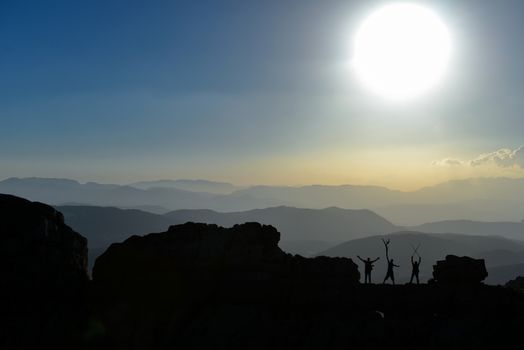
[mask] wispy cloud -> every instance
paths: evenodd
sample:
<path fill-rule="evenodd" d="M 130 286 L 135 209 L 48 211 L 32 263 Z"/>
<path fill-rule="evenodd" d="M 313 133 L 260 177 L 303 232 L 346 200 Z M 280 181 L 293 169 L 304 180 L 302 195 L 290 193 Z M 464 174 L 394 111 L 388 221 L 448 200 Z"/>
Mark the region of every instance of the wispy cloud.
<path fill-rule="evenodd" d="M 464 161 L 458 159 L 452 158 L 444 158 L 444 159 L 433 161 L 432 164 L 434 166 L 459 166 L 464 165 Z"/>
<path fill-rule="evenodd" d="M 473 167 L 485 165 L 495 165 L 502 168 L 506 168 L 516 166 L 524 168 L 524 146 L 521 146 L 516 149 L 502 148 L 488 153 L 484 153 L 470 160 L 462 160 L 454 158 L 445 158 L 441 160 L 433 161 L 431 165 L 438 166 L 469 166 Z"/>
<path fill-rule="evenodd" d="M 518 149 L 512 150 L 507 148 L 503 148 L 490 153 L 481 154 L 480 156 L 475 159 L 471 160 L 470 163 L 473 166 L 477 166 L 482 165 L 488 163 L 492 163 L 497 165 L 501 167 L 511 167 L 515 165 L 520 167 L 524 167 L 524 146 L 520 146 Z"/>

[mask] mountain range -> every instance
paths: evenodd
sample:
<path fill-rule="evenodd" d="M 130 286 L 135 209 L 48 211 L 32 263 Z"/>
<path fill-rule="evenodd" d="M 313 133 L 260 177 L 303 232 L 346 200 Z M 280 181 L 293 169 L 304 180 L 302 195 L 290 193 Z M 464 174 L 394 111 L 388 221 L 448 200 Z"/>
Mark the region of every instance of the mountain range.
<path fill-rule="evenodd" d="M 141 182 L 125 185 L 101 184 L 92 182 L 82 183 L 67 179 L 25 178 L 10 178 L 0 182 L 0 193 L 6 193 L 55 205 L 74 204 L 104 206 L 139 209 L 156 213 L 163 213 L 180 209 L 208 209 L 224 212 L 234 212 L 278 206 L 289 206 L 305 208 L 320 209 L 334 206 L 347 209 L 370 209 L 397 225 L 405 226 L 418 225 L 428 222 L 447 220 L 507 221 L 520 221 L 524 216 L 524 179 L 494 178 L 483 178 L 451 181 L 413 191 L 399 191 L 376 186 L 341 185 L 337 186 L 315 185 L 297 187 L 285 186 L 254 186 L 243 188 L 227 183 L 202 180 L 168 180 Z"/>
<path fill-rule="evenodd" d="M 163 231 L 169 226 L 190 221 L 216 224 L 227 227 L 246 222 L 254 221 L 275 226 L 283 234 L 279 245 L 286 251 L 307 256 L 322 254 L 339 254 L 345 256 L 356 250 L 348 249 L 358 240 L 401 231 L 418 232 L 420 238 L 428 242 L 423 245 L 439 247 L 446 251 L 485 257 L 489 268 L 496 272 L 494 276 L 514 276 L 524 273 L 524 254 L 520 249 L 520 240 L 524 241 L 524 223 L 520 221 L 524 208 L 524 179 L 490 178 L 453 181 L 415 191 L 405 192 L 374 186 L 355 186 L 351 185 L 331 186 L 316 185 L 297 187 L 255 186 L 243 188 L 227 183 L 202 180 L 167 180 L 140 182 L 127 185 L 84 183 L 68 179 L 28 178 L 11 178 L 0 182 L 0 193 L 8 193 L 55 205 L 65 216 L 69 225 L 89 238 L 91 264 L 111 243 L 122 241 L 130 236 Z M 496 236 L 500 239 L 516 240 L 513 250 L 498 243 L 487 249 L 475 250 L 471 240 L 468 244 L 449 234 L 462 235 L 469 237 Z M 450 247 L 439 241 L 428 241 L 437 237 L 442 240 L 445 235 Z M 499 283 L 501 278 L 490 276 L 490 283 Z M 427 257 L 444 257 L 436 251 Z M 406 261 L 409 249 L 400 255 Z M 341 251 L 340 244 L 347 245 Z M 439 234 L 429 236 L 423 234 Z"/>
<path fill-rule="evenodd" d="M 446 220 L 448 221 L 433 222 L 411 227 L 412 230 L 431 233 L 456 233 L 472 235 L 496 235 L 511 239 L 522 240 L 524 241 L 524 222 L 492 222 L 463 220 Z"/>
<path fill-rule="evenodd" d="M 395 231 L 397 227 L 378 215 L 368 210 L 352 210 L 336 208 L 318 209 L 304 209 L 288 207 L 276 207 L 239 212 L 221 213 L 209 210 L 183 210 L 173 211 L 163 215 L 154 214 L 134 209 L 122 209 L 111 207 L 77 206 L 56 206 L 58 210 L 64 214 L 67 223 L 75 229 L 84 234 L 89 239 L 90 257 L 91 262 L 112 243 L 122 241 L 132 235 L 138 235 L 165 230 L 171 225 L 193 222 L 211 223 L 227 227 L 247 222 L 258 222 L 272 225 L 278 229 L 281 234 L 281 247 L 288 252 L 309 256 L 342 242 L 355 238 Z"/>
<path fill-rule="evenodd" d="M 205 192 L 215 194 L 229 194 L 242 188 L 229 183 L 204 180 L 197 180 L 179 179 L 177 180 L 167 180 L 147 181 L 135 182 L 128 185 L 132 187 L 145 190 L 153 188 L 170 188 L 196 192 Z"/>

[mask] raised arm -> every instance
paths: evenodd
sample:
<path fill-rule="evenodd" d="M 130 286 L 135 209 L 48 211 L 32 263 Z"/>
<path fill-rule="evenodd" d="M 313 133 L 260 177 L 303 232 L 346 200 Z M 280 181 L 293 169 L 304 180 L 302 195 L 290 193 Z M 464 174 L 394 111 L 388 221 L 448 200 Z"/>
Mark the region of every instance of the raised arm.
<path fill-rule="evenodd" d="M 380 259 L 380 257 L 378 257 L 371 262 L 374 263 Z"/>
<path fill-rule="evenodd" d="M 414 264 L 413 254 L 411 257 L 411 263 Z"/>
<path fill-rule="evenodd" d="M 363 262 L 365 262 L 365 260 L 361 258 L 361 257 L 357 255 L 357 258 Z"/>
<path fill-rule="evenodd" d="M 385 247 L 386 254 L 386 258 L 388 262 L 390 261 L 388 251 L 389 250 L 388 247 L 390 243 L 390 239 L 386 239 L 382 238 L 383 243 Z"/>
<path fill-rule="evenodd" d="M 419 255 L 418 262 L 420 266 L 421 260 L 422 260 L 420 256 Z"/>

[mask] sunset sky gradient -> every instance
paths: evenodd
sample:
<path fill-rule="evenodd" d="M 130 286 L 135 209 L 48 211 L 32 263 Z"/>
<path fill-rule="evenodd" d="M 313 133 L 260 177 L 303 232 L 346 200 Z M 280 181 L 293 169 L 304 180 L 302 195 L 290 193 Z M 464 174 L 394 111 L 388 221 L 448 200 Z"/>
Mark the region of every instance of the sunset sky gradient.
<path fill-rule="evenodd" d="M 524 157 L 519 147 L 524 143 L 524 49 L 524 2 L 513 0 L 498 1 L 486 0 L 420 1 L 435 10 L 447 24 L 454 37 L 454 52 L 447 76 L 439 87 L 429 94 L 408 103 L 387 102 L 363 89 L 349 68 L 353 35 L 364 17 L 385 1 L 309 0 L 265 1 L 25 1 L 3 0 L 0 6 L 0 178 L 33 176 L 58 177 L 117 183 L 164 178 L 204 178 L 241 184 L 372 184 L 401 189 L 412 189 L 451 179 L 484 176 L 524 177 Z"/>

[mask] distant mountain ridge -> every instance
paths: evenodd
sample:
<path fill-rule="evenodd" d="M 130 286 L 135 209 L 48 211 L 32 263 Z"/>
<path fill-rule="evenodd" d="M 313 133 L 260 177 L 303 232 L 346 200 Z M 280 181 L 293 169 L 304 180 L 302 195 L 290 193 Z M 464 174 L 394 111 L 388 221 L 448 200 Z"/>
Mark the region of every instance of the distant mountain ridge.
<path fill-rule="evenodd" d="M 198 180 L 180 179 L 178 180 L 168 180 L 146 181 L 137 182 L 129 184 L 129 186 L 145 190 L 153 188 L 171 188 L 195 192 L 204 192 L 216 194 L 229 194 L 241 188 L 230 183 L 205 180 Z"/>
<path fill-rule="evenodd" d="M 176 223 L 181 223 L 189 221 L 209 223 L 213 223 L 223 226 L 228 227 L 238 223 L 253 221 L 272 225 L 278 228 L 282 235 L 282 240 L 320 240 L 330 242 L 338 242 L 375 233 L 387 232 L 396 229 L 395 225 L 369 210 L 355 210 L 332 207 L 323 209 L 307 209 L 283 206 L 239 212 L 223 213 L 207 210 L 177 210 L 164 215 Z"/>
<path fill-rule="evenodd" d="M 524 241 L 524 222 L 490 222 L 466 220 L 446 220 L 448 221 L 433 222 L 411 227 L 412 230 L 430 233 L 454 233 L 476 235 L 497 235 L 513 239 Z"/>
<path fill-rule="evenodd" d="M 418 225 L 429 222 L 440 221 L 461 220 L 466 219 L 474 221 L 521 221 L 524 211 L 524 202 L 514 200 L 510 201 L 500 200 L 467 200 L 469 201 L 454 202 L 438 204 L 401 204 L 372 208 L 374 211 L 399 225 Z"/>
<path fill-rule="evenodd" d="M 188 222 L 197 222 L 215 224 L 227 227 L 248 222 L 258 222 L 264 224 L 269 224 L 277 228 L 281 234 L 281 245 L 286 251 L 308 256 L 347 240 L 360 237 L 394 231 L 398 228 L 383 218 L 368 210 L 352 210 L 336 208 L 327 208 L 322 210 L 285 207 L 273 207 L 264 209 L 241 212 L 222 213 L 210 210 L 180 210 L 161 215 L 144 212 L 137 210 L 125 210 L 112 207 L 77 206 L 57 206 L 56 208 L 64 214 L 67 223 L 87 237 L 89 241 L 91 265 L 94 258 L 104 251 L 110 243 L 122 241 L 132 235 L 139 235 L 151 232 L 161 232 L 171 225 L 182 224 Z"/>
<path fill-rule="evenodd" d="M 337 186 L 315 185 L 296 187 L 274 186 L 257 186 L 232 190 L 236 187 L 231 184 L 201 180 L 165 180 L 149 182 L 135 183 L 136 187 L 125 185 L 100 184 L 92 182 L 82 184 L 74 180 L 31 178 L 22 179 L 11 178 L 0 182 L 0 193 L 7 193 L 56 205 L 67 203 L 82 203 L 99 206 L 114 206 L 124 208 L 139 208 L 161 213 L 169 210 L 188 209 L 210 209 L 222 212 L 232 212 L 266 208 L 285 205 L 295 207 L 319 209 L 333 206 L 348 209 L 370 209 L 397 225 L 410 226 L 436 221 L 462 219 L 490 221 L 520 221 L 524 216 L 524 179 L 488 178 L 456 180 L 408 192 L 393 190 L 377 186 L 341 185 Z"/>
<path fill-rule="evenodd" d="M 61 179 L 31 178 L 22 179 L 16 178 L 0 181 L 0 193 L 11 194 L 37 201 L 58 205 L 66 203 L 83 203 L 87 205 L 102 206 L 113 206 L 122 208 L 133 207 L 145 208 L 150 207 L 156 208 L 163 207 L 169 210 L 178 209 L 219 209 L 223 211 L 236 211 L 246 208 L 262 208 L 276 205 L 272 200 L 253 198 L 249 196 L 222 195 L 204 192 L 195 192 L 173 188 L 158 188 L 140 189 L 126 185 L 101 184 L 90 182 L 83 184 L 75 180 Z"/>

